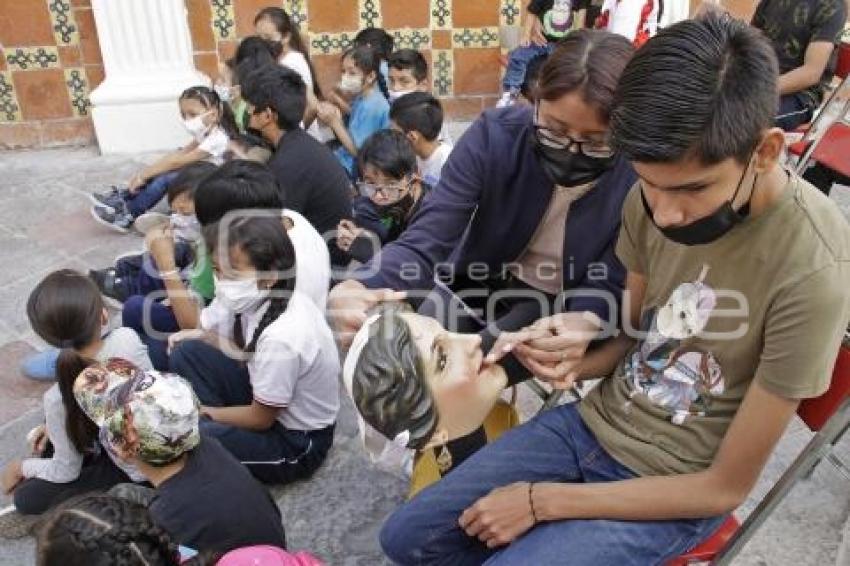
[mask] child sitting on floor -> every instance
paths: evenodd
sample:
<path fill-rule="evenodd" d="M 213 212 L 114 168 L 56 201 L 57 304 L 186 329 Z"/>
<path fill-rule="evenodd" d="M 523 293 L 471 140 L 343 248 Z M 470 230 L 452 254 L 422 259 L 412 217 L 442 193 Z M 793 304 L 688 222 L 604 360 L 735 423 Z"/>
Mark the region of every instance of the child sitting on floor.
<path fill-rule="evenodd" d="M 442 169 L 452 150 L 452 144 L 440 140 L 439 136 L 443 126 L 443 109 L 439 101 L 430 94 L 422 92 L 413 92 L 402 97 L 394 102 L 390 111 L 391 126 L 395 129 L 403 132 L 411 144 L 416 154 L 420 177 L 427 185 L 434 186 L 440 181 Z"/>
<path fill-rule="evenodd" d="M 420 205 L 425 194 L 430 190 L 430 186 L 422 182 L 417 174 L 417 161 L 412 147 L 405 134 L 394 130 L 381 130 L 369 138 L 359 152 L 358 161 L 362 181 L 357 184 L 361 196 L 354 198 L 354 221 L 344 220 L 339 224 L 337 244 L 355 260 L 365 263 L 377 253 L 382 246 L 397 239 L 407 226 Z"/>
<path fill-rule="evenodd" d="M 155 206 L 166 193 L 169 186 L 177 176 L 177 170 L 189 164 L 201 161 L 208 161 L 216 165 L 222 165 L 230 148 L 230 141 L 240 138 L 232 111 L 228 105 L 224 104 L 214 90 L 203 86 L 197 86 L 184 90 L 179 99 L 180 110 L 185 127 L 195 139 L 189 145 L 160 159 L 137 174 L 131 179 L 126 189 L 113 188 L 110 192 L 90 195 L 94 204 L 90 212 L 96 221 L 125 234 L 137 218 Z"/>

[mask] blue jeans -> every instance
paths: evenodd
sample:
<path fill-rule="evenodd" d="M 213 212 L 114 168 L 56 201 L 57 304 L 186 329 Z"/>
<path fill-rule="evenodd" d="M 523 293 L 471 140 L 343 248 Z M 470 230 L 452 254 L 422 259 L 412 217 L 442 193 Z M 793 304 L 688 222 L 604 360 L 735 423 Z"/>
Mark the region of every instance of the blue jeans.
<path fill-rule="evenodd" d="M 508 62 L 502 84 L 503 86 L 503 91 L 519 91 L 525 81 L 527 68 L 530 62 L 535 58 L 539 56 L 548 56 L 554 49 L 555 45 L 552 41 L 543 46 L 540 46 L 532 44 L 526 47 L 518 47 L 511 51 L 508 57 Z"/>
<path fill-rule="evenodd" d="M 153 367 L 160 371 L 167 371 L 169 367 L 166 340 L 161 337 L 151 335 L 149 329 L 158 333 L 169 334 L 181 330 L 172 308 L 164 305 L 160 302 L 140 295 L 135 295 L 130 297 L 124 302 L 122 310 L 122 326 L 134 329 L 142 341 L 146 344 Z"/>
<path fill-rule="evenodd" d="M 778 113 L 775 120 L 776 126 L 786 131 L 792 131 L 801 125 L 810 121 L 817 106 L 809 95 L 802 93 L 796 93 L 792 94 L 784 95 L 780 98 L 780 104 Z"/>
<path fill-rule="evenodd" d="M 266 483 L 285 484 L 311 476 L 323 462 L 332 444 L 334 432 L 334 425 L 318 430 L 308 431 L 288 430 L 278 420 L 269 430 L 255 431 L 204 419 L 199 423 L 202 433 L 215 437 L 258 479 Z M 227 356 L 220 350 L 202 341 L 189 341 L 179 344 L 170 356 L 170 370 L 189 381 L 202 405 L 220 407 L 251 405 L 253 398 L 250 377 L 246 365 Z"/>
<path fill-rule="evenodd" d="M 135 195 L 131 195 L 126 201 L 130 214 L 135 218 L 140 216 L 155 206 L 165 195 L 171 182 L 177 177 L 179 171 L 173 171 L 164 173 L 151 179 L 144 185 L 140 189 Z"/>
<path fill-rule="evenodd" d="M 537 566 L 560 564 L 596 566 L 609 564 L 642 566 L 662 564 L 694 547 L 717 529 L 725 517 L 705 519 L 664 521 L 569 520 L 541 523 L 506 547 L 489 549 L 477 539 L 467 536 L 456 523 L 463 511 L 495 488 L 522 481 L 541 482 L 611 482 L 634 478 L 635 474 L 608 455 L 582 421 L 575 403 L 545 411 L 527 423 L 507 432 L 495 442 L 483 448 L 446 476 L 397 510 L 387 519 L 380 534 L 382 548 L 389 558 L 398 564 L 494 565 L 533 564 Z"/>

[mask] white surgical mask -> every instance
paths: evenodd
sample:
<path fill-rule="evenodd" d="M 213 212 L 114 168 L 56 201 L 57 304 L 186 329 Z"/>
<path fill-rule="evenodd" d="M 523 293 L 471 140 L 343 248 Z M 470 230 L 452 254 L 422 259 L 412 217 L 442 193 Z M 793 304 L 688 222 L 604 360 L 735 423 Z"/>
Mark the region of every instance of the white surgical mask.
<path fill-rule="evenodd" d="M 220 99 L 224 102 L 230 102 L 232 98 L 232 90 L 229 86 L 222 84 L 214 84 L 214 89 Z"/>
<path fill-rule="evenodd" d="M 186 215 L 173 212 L 170 216 L 170 223 L 175 237 L 182 240 L 190 242 L 198 241 L 200 238 L 201 228 L 197 218 L 193 215 Z"/>
<path fill-rule="evenodd" d="M 268 296 L 268 291 L 259 289 L 255 279 L 239 279 L 235 280 L 221 279 L 214 275 L 215 293 L 215 298 L 228 310 L 237 314 L 243 314 L 254 310 L 261 305 Z"/>
<path fill-rule="evenodd" d="M 358 94 L 363 88 L 363 78 L 353 75 L 343 75 L 338 86 L 342 91 L 351 94 Z"/>
<path fill-rule="evenodd" d="M 393 102 L 406 95 L 414 92 L 413 88 L 408 90 L 400 90 L 396 91 L 390 90 L 389 93 L 390 102 Z"/>
<path fill-rule="evenodd" d="M 183 120 L 184 127 L 197 141 L 201 142 L 210 128 L 203 121 L 203 117 L 211 112 L 208 112 L 187 120 Z"/>

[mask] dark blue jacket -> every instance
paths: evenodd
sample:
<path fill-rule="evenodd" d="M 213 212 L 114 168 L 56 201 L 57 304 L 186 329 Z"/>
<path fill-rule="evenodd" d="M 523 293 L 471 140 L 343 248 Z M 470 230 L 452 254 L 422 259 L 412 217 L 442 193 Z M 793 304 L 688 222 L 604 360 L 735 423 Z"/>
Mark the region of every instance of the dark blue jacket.
<path fill-rule="evenodd" d="M 434 267 L 442 263 L 450 263 L 456 273 L 464 273 L 471 263 L 486 263 L 491 274 L 501 273 L 503 264 L 516 261 L 529 244 L 548 207 L 554 188 L 540 165 L 530 142 L 533 131 L 532 108 L 516 106 L 484 112 L 461 138 L 444 167 L 440 182 L 423 201 L 420 209 L 399 239 L 388 245 L 369 263 L 354 274 L 368 288 L 391 288 L 397 290 L 427 290 L 432 288 Z M 611 293 L 619 303 L 626 274 L 614 251 L 618 235 L 624 198 L 636 180 L 636 173 L 625 159 L 619 157 L 614 166 L 599 179 L 596 187 L 571 205 L 566 223 L 563 278 L 565 290 L 584 289 Z M 608 303 L 603 299 L 582 296 L 567 300 L 566 309 L 570 311 L 592 311 L 606 321 L 610 321 Z M 600 279 L 603 270 L 608 276 Z"/>

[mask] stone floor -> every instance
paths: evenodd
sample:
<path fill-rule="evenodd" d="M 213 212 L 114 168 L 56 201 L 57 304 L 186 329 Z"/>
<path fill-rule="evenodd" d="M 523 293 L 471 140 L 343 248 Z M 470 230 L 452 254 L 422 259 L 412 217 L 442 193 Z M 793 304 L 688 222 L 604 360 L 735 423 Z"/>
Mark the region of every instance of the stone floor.
<path fill-rule="evenodd" d="M 17 366 L 24 356 L 43 346 L 28 328 L 24 305 L 29 291 L 45 273 L 64 266 L 84 270 L 109 264 L 116 255 L 140 248 L 140 238 L 113 234 L 90 220 L 85 193 L 127 179 L 144 159 L 99 155 L 93 148 L 0 154 L 0 311 L 0 464 L 23 453 L 25 432 L 40 421 L 40 397 L 45 387 L 21 377 Z M 376 534 L 385 516 L 401 501 L 405 488 L 400 480 L 372 469 L 356 446 L 352 406 L 343 405 L 335 443 L 329 459 L 312 480 L 273 491 L 282 511 L 291 548 L 310 549 L 333 565 L 373 565 L 385 563 L 376 544 Z M 821 465 L 810 480 L 800 484 L 759 532 L 735 564 L 745 565 L 850 566 L 850 539 L 847 523 L 850 512 L 850 484 L 828 465 Z M 742 516 L 748 513 L 792 460 L 810 435 L 797 421 L 788 430 L 747 504 L 740 511 Z M 33 540 L 0 541 L 0 566 L 32 564 Z M 850 216 L 850 189 L 838 188 L 835 197 Z M 522 396 L 523 413 L 531 414 L 537 406 L 526 391 Z M 839 446 L 841 457 L 850 462 L 850 437 Z M 0 506 L 9 501 L 0 495 Z"/>

